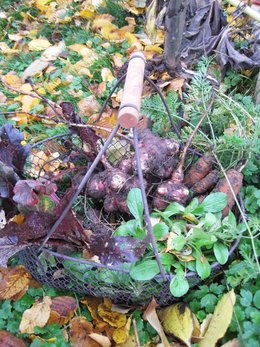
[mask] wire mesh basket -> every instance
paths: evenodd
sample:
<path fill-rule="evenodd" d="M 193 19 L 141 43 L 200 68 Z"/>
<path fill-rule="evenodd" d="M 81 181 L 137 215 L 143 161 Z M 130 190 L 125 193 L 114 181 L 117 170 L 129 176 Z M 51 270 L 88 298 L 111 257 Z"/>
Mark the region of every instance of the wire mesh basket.
<path fill-rule="evenodd" d="M 117 125 L 110 132 L 109 136 L 105 138 L 101 136 L 97 142 L 97 152 L 94 157 L 90 155 L 87 147 L 81 137 L 74 133 L 58 135 L 35 144 L 27 161 L 26 172 L 27 177 L 33 179 L 47 179 L 56 183 L 58 188 L 55 194 L 56 202 L 63 201 L 62 208 L 47 229 L 44 238 L 20 251 L 19 255 L 22 262 L 37 280 L 50 286 L 72 291 L 82 294 L 98 296 L 111 298 L 115 303 L 121 303 L 127 305 L 146 305 L 153 296 L 162 307 L 176 300 L 172 295 L 169 288 L 170 282 L 174 276 L 166 273 L 161 263 L 157 247 L 154 238 L 150 219 L 148 203 L 153 196 L 154 189 L 153 184 L 147 193 L 145 186 L 140 160 L 137 128 L 127 131 Z M 146 223 L 147 236 L 160 270 L 160 274 L 149 280 L 138 281 L 131 278 L 130 273 L 131 262 L 125 262 L 123 266 L 118 266 L 108 261 L 95 261 L 87 256 L 78 257 L 78 250 L 82 250 L 88 236 L 88 227 L 90 220 L 88 212 L 92 209 L 92 199 L 89 199 L 86 193 L 86 186 L 94 173 L 102 171 L 102 167 L 107 166 L 115 168 L 122 159 L 133 153 L 136 159 L 137 176 L 141 191 L 144 205 L 144 219 Z M 110 230 L 107 239 L 102 233 L 98 240 L 100 247 L 106 248 L 106 244 L 111 236 L 111 220 L 114 227 L 118 225 L 126 218 L 128 214 L 105 212 L 101 203 L 99 219 L 96 223 L 101 228 Z M 186 276 L 190 287 L 197 285 L 201 280 L 195 272 L 188 272 Z M 175 132 L 180 137 L 172 118 L 167 103 L 158 89 L 157 89 L 167 110 L 170 122 Z M 218 263 L 212 263 L 212 275 L 217 274 L 221 267 Z M 69 238 L 65 235 L 64 230 L 69 224 L 73 230 Z M 73 219 L 76 214 L 83 226 L 81 235 L 78 228 L 79 223 Z M 237 239 L 230 249 L 230 255 L 233 253 L 239 242 Z M 123 79 L 123 75 L 110 94 L 108 98 Z M 146 80 L 154 87 L 154 83 L 145 75 Z M 78 203 L 83 209 L 77 209 Z M 116 247 L 112 251 L 118 251 Z M 59 243 L 62 238 L 63 244 Z M 106 106 L 107 100 L 102 109 Z M 86 239 L 83 238 L 86 232 Z"/>

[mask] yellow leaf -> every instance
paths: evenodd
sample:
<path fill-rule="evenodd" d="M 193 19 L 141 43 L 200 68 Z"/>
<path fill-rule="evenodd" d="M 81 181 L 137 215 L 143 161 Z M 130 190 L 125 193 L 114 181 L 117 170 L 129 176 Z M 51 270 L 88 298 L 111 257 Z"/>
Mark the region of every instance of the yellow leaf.
<path fill-rule="evenodd" d="M 127 332 L 125 328 L 117 328 L 119 329 L 115 329 L 112 336 L 113 340 L 117 343 L 115 344 L 121 344 L 126 342 L 128 336 Z"/>
<path fill-rule="evenodd" d="M 111 307 L 106 307 L 108 306 L 104 303 L 105 304 L 100 304 L 98 307 L 98 313 L 101 318 L 110 325 L 117 328 L 121 328 L 124 327 L 127 321 L 126 316 L 118 312 L 112 312 L 111 310 L 112 304 L 111 302 Z"/>
<path fill-rule="evenodd" d="M 15 114 L 11 119 L 15 121 L 17 125 L 26 124 L 28 123 L 28 115 L 27 113 L 17 112 L 19 113 L 15 113 Z"/>
<path fill-rule="evenodd" d="M 156 24 L 155 26 L 157 11 L 157 0 L 152 0 L 152 1 L 146 10 L 146 18 L 145 30 L 152 43 L 155 41 L 156 35 Z"/>
<path fill-rule="evenodd" d="M 23 223 L 25 220 L 25 215 L 24 215 L 20 213 L 14 216 L 14 217 L 9 220 L 10 221 L 14 222 L 19 225 Z"/>
<path fill-rule="evenodd" d="M 38 38 L 40 39 L 35 39 L 29 42 L 28 46 L 30 51 L 39 51 L 44 50 L 51 46 L 51 43 L 47 40 L 49 39 L 43 38 Z"/>
<path fill-rule="evenodd" d="M 34 106 L 39 105 L 40 101 L 39 99 L 32 97 L 28 95 L 23 95 L 22 98 L 22 111 L 31 113 L 30 112 Z"/>
<path fill-rule="evenodd" d="M 157 315 L 156 311 L 156 307 L 158 307 L 158 305 L 155 300 L 154 297 L 146 309 L 144 313 L 143 318 L 149 322 L 152 327 L 156 330 L 160 337 L 163 345 L 165 347 L 170 347 L 170 345 L 164 332 L 161 324 Z"/>
<path fill-rule="evenodd" d="M 89 7 L 86 9 L 80 11 L 79 13 L 80 17 L 87 19 L 92 19 L 90 18 L 94 17 L 95 11 L 95 9 L 93 5 L 91 6 L 90 4 Z"/>
<path fill-rule="evenodd" d="M 45 88 L 49 91 L 47 92 L 52 93 L 61 83 L 61 79 L 57 77 L 58 78 L 56 78 L 49 83 L 45 85 Z"/>
<path fill-rule="evenodd" d="M 220 300 L 215 308 L 213 315 L 211 319 L 207 330 L 203 338 L 199 343 L 199 347 L 214 347 L 219 339 L 223 337 L 230 323 L 232 318 L 234 305 L 236 300 L 236 298 L 233 288 L 231 291 L 223 295 L 223 296 Z"/>
<path fill-rule="evenodd" d="M 49 8 L 48 4 L 53 0 L 36 0 L 35 2 L 36 6 L 39 10 L 43 12 L 47 12 Z"/>
<path fill-rule="evenodd" d="M 3 82 L 9 85 L 9 86 L 17 88 L 17 89 L 21 87 L 22 86 L 22 82 L 21 78 L 20 78 L 15 74 L 10 74 L 12 73 L 8 74 L 4 76 L 2 76 L 2 78 Z"/>
<path fill-rule="evenodd" d="M 138 39 L 135 34 L 128 32 L 126 32 L 125 35 L 125 39 L 127 39 L 127 41 L 130 46 L 130 47 L 135 46 L 137 50 L 143 51 L 141 50 L 143 50 L 143 46 L 142 45 Z"/>
<path fill-rule="evenodd" d="M 101 71 L 101 73 L 102 81 L 107 82 L 112 82 L 115 78 L 112 73 L 110 69 L 106 68 L 103 68 Z"/>
<path fill-rule="evenodd" d="M 191 347 L 191 339 L 194 328 L 194 324 L 191 310 L 190 310 L 186 304 L 182 303 L 178 303 L 168 307 L 159 311 L 159 317 L 162 323 L 165 333 L 170 334 L 176 337 L 183 342 L 186 346 Z"/>
<path fill-rule="evenodd" d="M 46 296 L 45 295 L 42 302 L 37 302 L 33 304 L 33 306 L 29 309 L 25 310 L 22 316 L 22 319 L 19 328 L 20 332 L 23 333 L 33 334 L 35 326 L 36 327 L 44 327 L 47 323 L 50 316 L 51 309 L 51 305 L 52 301 L 50 297 Z"/>
<path fill-rule="evenodd" d="M 17 52 L 19 51 L 17 49 L 13 49 L 8 46 L 5 42 L 0 42 L 0 53 L 7 54 L 13 54 Z"/>
<path fill-rule="evenodd" d="M 21 292 L 24 292 L 25 288 L 27 290 L 30 280 L 31 276 L 29 272 L 22 266 L 21 265 L 14 268 L 13 268 L 9 271 L 6 272 L 0 282 L 0 300 L 12 299 L 14 297 Z"/>

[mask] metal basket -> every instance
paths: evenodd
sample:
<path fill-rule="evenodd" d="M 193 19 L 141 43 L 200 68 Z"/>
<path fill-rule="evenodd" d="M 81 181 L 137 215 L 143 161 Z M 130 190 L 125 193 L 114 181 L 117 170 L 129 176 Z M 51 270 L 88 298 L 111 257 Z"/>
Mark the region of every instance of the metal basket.
<path fill-rule="evenodd" d="M 80 172 L 85 174 L 77 189 L 39 247 L 31 246 L 19 252 L 20 260 L 36 279 L 40 282 L 50 286 L 83 294 L 110 298 L 116 303 L 121 303 L 127 305 L 146 305 L 153 296 L 161 306 L 168 305 L 176 300 L 169 291 L 169 284 L 173 276 L 165 273 L 161 264 L 155 242 L 152 243 L 155 256 L 162 273 L 148 281 L 136 281 L 131 278 L 128 269 L 123 269 L 116 266 L 76 258 L 71 254 L 59 252 L 59 247 L 46 245 L 49 239 L 66 215 L 73 207 L 75 200 L 82 192 L 90 176 L 96 169 L 104 154 L 117 153 L 108 157 L 111 165 L 113 166 L 130 151 L 134 149 L 136 153 L 138 174 L 145 210 L 145 216 L 148 234 L 152 235 L 147 199 L 144 187 L 143 178 L 140 162 L 138 164 L 138 135 L 136 129 L 127 134 L 122 128 L 120 132 L 119 126 L 116 126 L 104 143 L 100 143 L 100 150 L 93 162 L 88 162 L 84 156 L 83 143 L 76 135 L 68 134 L 58 135 L 40 142 L 34 145 L 31 157 L 29 157 L 26 169 L 27 176 L 33 178 L 44 177 L 57 180 L 58 190 L 57 194 L 61 197 L 71 181 L 65 179 Z M 188 272 L 187 277 L 191 288 L 202 281 L 196 273 Z M 217 274 L 222 266 L 215 262 L 212 266 L 212 275 Z M 233 253 L 239 242 L 239 239 L 230 248 L 230 255 Z M 58 180 L 55 174 L 59 166 Z M 124 141 L 119 138 L 123 131 Z M 172 124 L 173 124 L 169 111 L 168 113 Z M 167 110 L 169 110 L 164 100 Z M 69 165 L 72 161 L 73 166 Z"/>

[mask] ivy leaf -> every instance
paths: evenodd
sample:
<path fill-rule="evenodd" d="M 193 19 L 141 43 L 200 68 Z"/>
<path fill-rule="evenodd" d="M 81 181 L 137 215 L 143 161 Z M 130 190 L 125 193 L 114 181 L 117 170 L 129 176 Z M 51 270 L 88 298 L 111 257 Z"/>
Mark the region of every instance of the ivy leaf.
<path fill-rule="evenodd" d="M 173 278 L 170 283 L 170 288 L 171 294 L 175 297 L 180 297 L 184 295 L 188 292 L 189 288 L 189 284 L 182 269 L 178 269 L 176 272 L 176 274 Z"/>
<path fill-rule="evenodd" d="M 214 213 L 222 211 L 225 207 L 226 207 L 228 198 L 227 199 L 227 194 L 221 192 L 217 192 L 209 195 L 204 199 L 201 205 L 203 206 L 205 212 L 209 212 Z"/>
<path fill-rule="evenodd" d="M 142 197 L 140 188 L 132 188 L 129 192 L 127 198 L 127 205 L 131 213 L 135 218 L 138 222 L 140 227 L 142 227 L 143 223 L 143 213 L 144 209 Z"/>
<path fill-rule="evenodd" d="M 224 244 L 220 242 L 216 242 L 213 246 L 213 248 L 214 254 L 219 264 L 223 265 L 227 262 L 229 254 L 229 252 L 228 247 Z"/>
<path fill-rule="evenodd" d="M 130 275 L 133 279 L 141 281 L 144 281 L 152 279 L 155 276 L 160 273 L 159 267 L 156 261 L 157 260 L 143 260 L 143 261 L 136 265 L 137 264 L 134 264 L 130 271 Z"/>

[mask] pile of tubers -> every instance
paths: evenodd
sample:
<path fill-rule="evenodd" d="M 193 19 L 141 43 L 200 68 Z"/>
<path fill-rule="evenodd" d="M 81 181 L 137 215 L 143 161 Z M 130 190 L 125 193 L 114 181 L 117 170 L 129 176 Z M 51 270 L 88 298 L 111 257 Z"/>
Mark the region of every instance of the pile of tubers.
<path fill-rule="evenodd" d="M 188 200 L 196 196 L 203 200 L 203 194 L 212 190 L 226 193 L 228 196 L 228 206 L 222 211 L 223 216 L 227 215 L 229 210 L 234 206 L 234 197 L 226 178 L 219 179 L 219 170 L 213 169 L 214 163 L 214 156 L 208 152 L 202 156 L 184 175 L 183 170 L 183 162 L 180 158 L 180 145 L 175 139 L 162 138 L 154 134 L 150 129 L 143 129 L 139 135 L 139 143 L 140 161 L 142 170 L 144 177 L 145 188 L 153 198 L 151 202 L 151 207 L 164 211 L 168 204 L 175 201 L 181 204 L 186 204 Z M 129 213 L 126 201 L 128 192 L 133 188 L 140 186 L 137 174 L 136 159 L 134 154 L 123 159 L 114 167 L 105 165 L 104 171 L 99 172 L 93 175 L 86 186 L 86 195 L 92 198 L 103 202 L 104 210 L 108 212 L 118 212 Z M 242 185 L 243 177 L 241 173 L 231 168 L 226 174 L 230 182 L 236 196 Z"/>

